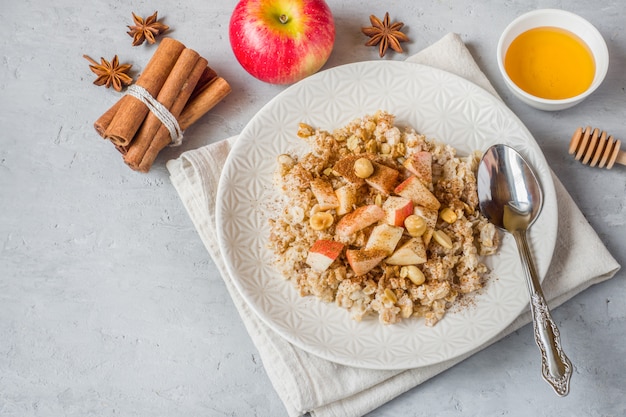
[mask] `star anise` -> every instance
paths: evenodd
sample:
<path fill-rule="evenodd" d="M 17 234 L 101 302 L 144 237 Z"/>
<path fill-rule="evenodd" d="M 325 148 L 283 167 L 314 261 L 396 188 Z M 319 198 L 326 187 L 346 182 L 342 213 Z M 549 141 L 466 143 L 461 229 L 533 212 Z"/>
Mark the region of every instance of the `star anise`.
<path fill-rule="evenodd" d="M 403 52 L 400 42 L 405 42 L 409 40 L 406 34 L 405 34 L 399 30 L 405 25 L 401 22 L 390 23 L 389 13 L 386 13 L 384 18 L 382 21 L 374 15 L 370 16 L 371 27 L 363 27 L 362 32 L 371 38 L 365 45 L 368 46 L 372 46 L 379 45 L 379 54 L 382 59 L 389 47 L 399 53 Z"/>
<path fill-rule="evenodd" d="M 103 85 L 108 89 L 111 85 L 117 92 L 121 91 L 123 87 L 132 83 L 133 79 L 127 73 L 133 65 L 127 64 L 120 65 L 116 54 L 111 62 L 101 57 L 101 63 L 99 64 L 87 55 L 82 56 L 91 63 L 90 68 L 92 72 L 98 76 L 93 83 L 99 86 Z"/>
<path fill-rule="evenodd" d="M 146 40 L 153 45 L 156 41 L 155 37 L 169 29 L 169 26 L 162 23 L 157 20 L 157 12 L 145 19 L 138 16 L 133 12 L 132 14 L 134 22 L 134 26 L 126 26 L 131 30 L 127 32 L 129 36 L 133 37 L 133 46 L 137 46 L 142 44 Z"/>

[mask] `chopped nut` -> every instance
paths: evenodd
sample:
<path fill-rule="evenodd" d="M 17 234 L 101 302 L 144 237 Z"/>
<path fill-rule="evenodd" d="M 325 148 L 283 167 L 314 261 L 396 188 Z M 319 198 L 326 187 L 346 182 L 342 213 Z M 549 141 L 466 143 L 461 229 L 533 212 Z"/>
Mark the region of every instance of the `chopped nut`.
<path fill-rule="evenodd" d="M 390 302 L 395 304 L 397 301 L 397 297 L 395 293 L 390 288 L 386 288 L 384 292 L 384 297 L 383 295 L 384 302 Z"/>
<path fill-rule="evenodd" d="M 292 157 L 286 154 L 282 154 L 277 157 L 277 162 L 281 165 L 288 167 L 292 167 L 295 163 L 295 162 Z"/>
<path fill-rule="evenodd" d="M 315 129 L 309 125 L 305 123 L 299 123 L 297 134 L 298 137 L 302 138 L 306 138 L 311 136 L 315 133 Z"/>
<path fill-rule="evenodd" d="M 475 210 L 474 207 L 471 206 L 464 202 L 463 201 L 463 206 L 464 210 L 467 215 L 471 215 L 474 214 Z"/>
<path fill-rule="evenodd" d="M 365 179 L 370 177 L 374 173 L 374 168 L 372 162 L 368 159 L 363 157 L 356 160 L 354 164 L 354 170 L 357 177 Z"/>
<path fill-rule="evenodd" d="M 425 277 L 421 270 L 417 266 L 413 265 L 409 265 L 407 266 L 403 266 L 400 271 L 400 277 L 404 278 L 408 278 L 416 285 L 422 285 L 425 281 Z"/>
<path fill-rule="evenodd" d="M 444 221 L 449 224 L 453 223 L 457 220 L 458 216 L 457 215 L 453 210 L 448 207 L 447 207 L 442 210 L 440 214 L 440 218 Z"/>
<path fill-rule="evenodd" d="M 333 135 L 333 136 L 337 142 L 342 142 L 346 141 L 347 137 L 345 133 L 334 132 Z"/>
<path fill-rule="evenodd" d="M 452 249 L 453 246 L 451 238 L 443 231 L 441 230 L 435 230 L 433 234 L 433 237 L 437 243 L 438 243 L 443 247 L 447 249 Z"/>
<path fill-rule="evenodd" d="M 352 151 L 353 151 L 358 147 L 360 143 L 360 139 L 357 137 L 353 135 L 354 136 L 350 136 L 347 140 L 347 148 Z"/>
<path fill-rule="evenodd" d="M 427 228 L 426 222 L 424 218 L 416 214 L 412 214 L 407 217 L 404 221 L 405 228 L 406 228 L 408 233 L 413 237 L 419 237 L 423 235 Z"/>
<path fill-rule="evenodd" d="M 357 137 L 362 140 L 364 140 L 366 139 L 366 135 L 363 129 L 357 128 L 354 134 Z"/>
<path fill-rule="evenodd" d="M 398 142 L 400 143 L 395 144 L 393 148 L 393 154 L 392 152 L 393 157 L 400 157 L 405 155 L 406 151 L 406 147 L 404 143 L 402 142 Z"/>
<path fill-rule="evenodd" d="M 377 140 L 371 139 L 366 143 L 365 148 L 366 152 L 374 154 L 378 151 L 378 145 L 376 141 Z"/>
<path fill-rule="evenodd" d="M 317 212 L 311 216 L 310 221 L 310 225 L 313 230 L 320 231 L 326 229 L 332 225 L 334 221 L 333 214 L 326 212 Z"/>

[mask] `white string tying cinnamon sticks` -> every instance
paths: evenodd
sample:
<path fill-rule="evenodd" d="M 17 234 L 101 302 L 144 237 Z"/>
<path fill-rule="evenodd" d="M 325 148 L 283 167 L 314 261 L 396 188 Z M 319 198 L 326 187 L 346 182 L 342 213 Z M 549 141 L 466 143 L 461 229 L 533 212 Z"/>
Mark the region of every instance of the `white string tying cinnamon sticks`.
<path fill-rule="evenodd" d="M 182 143 L 183 136 L 183 132 L 176 119 L 168 109 L 159 102 L 144 88 L 136 84 L 133 84 L 127 88 L 126 93 L 138 99 L 145 104 L 148 108 L 163 124 L 169 131 L 172 141 L 169 146 L 173 147 L 178 146 Z"/>

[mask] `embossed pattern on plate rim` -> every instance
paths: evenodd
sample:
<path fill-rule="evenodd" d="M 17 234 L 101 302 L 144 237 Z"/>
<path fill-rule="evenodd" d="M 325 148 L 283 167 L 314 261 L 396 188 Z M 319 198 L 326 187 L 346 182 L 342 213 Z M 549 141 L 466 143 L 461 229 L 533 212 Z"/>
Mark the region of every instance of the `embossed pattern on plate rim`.
<path fill-rule="evenodd" d="M 288 341 L 312 354 L 344 365 L 376 369 L 401 369 L 433 365 L 467 353 L 487 342 L 507 327 L 528 306 L 528 298 L 515 244 L 505 235 L 502 248 L 495 256 L 486 258 L 487 264 L 494 269 L 494 277 L 475 299 L 475 305 L 448 313 L 435 327 L 427 329 L 419 319 L 405 320 L 398 325 L 384 326 L 375 319 L 353 322 L 345 310 L 310 297 L 301 298 L 291 283 L 283 280 L 271 266 L 270 253 L 264 246 L 268 235 L 267 219 L 279 193 L 271 186 L 276 154 L 287 152 L 305 153 L 309 149 L 295 134 L 298 122 L 302 121 L 323 129 L 331 130 L 365 114 L 383 109 L 397 115 L 397 125 L 410 125 L 426 135 L 456 147 L 462 155 L 474 149 L 484 150 L 492 144 L 502 142 L 513 146 L 527 158 L 537 171 L 546 197 L 543 210 L 530 234 L 530 240 L 541 277 L 545 277 L 555 247 L 557 227 L 557 204 L 550 170 L 540 149 L 522 122 L 498 99 L 474 84 L 453 74 L 418 64 L 394 61 L 372 61 L 345 65 L 322 71 L 286 89 L 265 105 L 253 118 L 242 132 L 227 159 L 219 184 L 216 211 L 218 239 L 226 265 L 238 290 L 251 308 L 269 326 Z"/>

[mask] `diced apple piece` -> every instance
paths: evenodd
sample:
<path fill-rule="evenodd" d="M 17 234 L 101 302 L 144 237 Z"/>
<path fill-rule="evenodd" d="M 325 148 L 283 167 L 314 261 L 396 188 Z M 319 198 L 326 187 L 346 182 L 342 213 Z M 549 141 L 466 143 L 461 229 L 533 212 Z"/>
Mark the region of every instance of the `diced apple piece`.
<path fill-rule="evenodd" d="M 420 205 L 433 210 L 438 210 L 440 206 L 440 203 L 431 191 L 415 176 L 411 176 L 395 188 L 394 193 L 413 201 L 414 205 Z"/>
<path fill-rule="evenodd" d="M 348 213 L 353 210 L 354 206 L 357 202 L 357 188 L 351 184 L 347 184 L 334 191 L 338 200 L 338 206 L 336 210 L 337 215 L 343 215 Z"/>
<path fill-rule="evenodd" d="M 369 186 L 386 195 L 389 195 L 394 189 L 397 183 L 400 172 L 377 162 L 373 162 L 374 170 L 373 174 L 364 180 Z"/>
<path fill-rule="evenodd" d="M 438 217 L 438 211 L 427 208 L 423 206 L 414 205 L 413 209 L 413 213 L 424 218 L 428 228 L 435 228 Z"/>
<path fill-rule="evenodd" d="M 395 226 L 402 226 L 407 216 L 413 214 L 414 208 L 413 202 L 409 199 L 403 197 L 393 196 L 389 196 L 382 205 L 382 207 L 385 212 L 385 223 Z"/>
<path fill-rule="evenodd" d="M 374 268 L 387 256 L 386 252 L 380 249 L 348 249 L 346 252 L 346 257 L 350 266 L 357 276 L 363 275 L 370 271 Z"/>
<path fill-rule="evenodd" d="M 344 157 L 335 163 L 333 170 L 335 171 L 350 183 L 355 185 L 360 186 L 365 184 L 365 180 L 359 177 L 355 174 L 354 165 L 357 160 L 362 157 L 367 157 L 366 155 L 352 154 Z"/>
<path fill-rule="evenodd" d="M 341 253 L 344 247 L 342 243 L 334 241 L 321 239 L 321 240 L 316 241 L 310 249 L 307 257 L 306 262 L 311 268 L 319 272 L 325 271 Z"/>
<path fill-rule="evenodd" d="M 366 244 L 365 249 L 379 249 L 384 250 L 387 255 L 390 255 L 395 249 L 403 234 L 404 230 L 402 227 L 398 227 L 383 223 L 374 227 L 370 235 Z"/>
<path fill-rule="evenodd" d="M 313 194 L 317 200 L 321 210 L 323 211 L 333 209 L 339 206 L 339 202 L 331 183 L 320 178 L 316 178 L 311 181 L 311 190 Z"/>
<path fill-rule="evenodd" d="M 432 153 L 425 151 L 420 151 L 412 154 L 407 158 L 403 164 L 405 168 L 419 179 L 432 191 Z"/>
<path fill-rule="evenodd" d="M 338 223 L 335 230 L 338 236 L 345 238 L 350 236 L 366 227 L 371 225 L 384 218 L 385 213 L 382 208 L 374 204 L 362 206 L 342 217 Z"/>
<path fill-rule="evenodd" d="M 423 263 L 427 261 L 426 249 L 423 240 L 420 238 L 412 238 L 399 248 L 389 257 L 384 261 L 388 264 L 393 265 L 414 265 Z"/>

